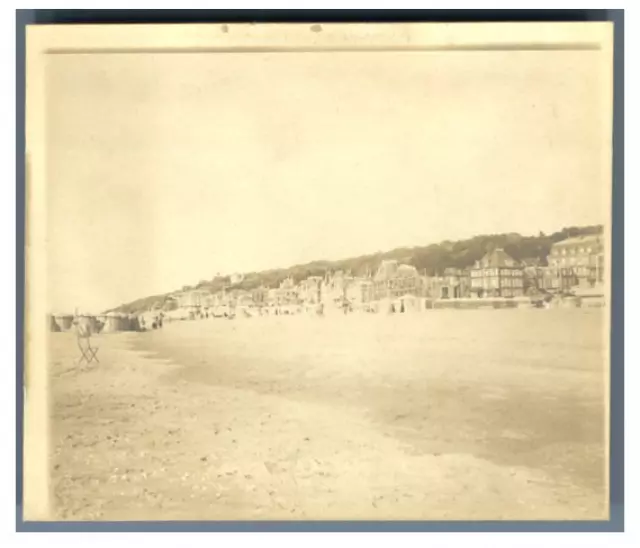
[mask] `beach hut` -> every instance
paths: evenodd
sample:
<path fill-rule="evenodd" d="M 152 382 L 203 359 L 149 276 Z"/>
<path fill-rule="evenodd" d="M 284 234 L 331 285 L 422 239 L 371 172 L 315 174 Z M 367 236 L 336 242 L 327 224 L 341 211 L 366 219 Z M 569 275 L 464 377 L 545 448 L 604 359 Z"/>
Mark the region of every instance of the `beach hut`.
<path fill-rule="evenodd" d="M 397 303 L 389 297 L 386 297 L 380 300 L 381 310 L 389 314 L 398 312 Z"/>
<path fill-rule="evenodd" d="M 131 329 L 131 318 L 129 314 L 124 314 L 123 312 L 120 317 L 120 330 L 123 331 L 130 331 Z"/>
<path fill-rule="evenodd" d="M 103 333 L 112 333 L 120 331 L 119 317 L 118 314 L 111 312 L 104 315 L 104 324 L 102 330 Z"/>
<path fill-rule="evenodd" d="M 70 314 L 58 314 L 54 316 L 54 318 L 60 330 L 64 332 L 71 330 L 73 323 L 74 316 Z"/>
<path fill-rule="evenodd" d="M 391 298 L 387 297 L 384 297 L 379 300 L 371 303 L 372 309 L 374 309 L 376 313 L 385 313 L 389 314 L 395 312 L 395 307 L 393 302 Z"/>
<path fill-rule="evenodd" d="M 139 315 L 135 314 L 129 314 L 128 317 L 128 330 L 132 331 L 136 331 L 136 332 L 141 330 L 140 325 L 139 319 Z"/>
<path fill-rule="evenodd" d="M 131 315 L 130 320 L 130 328 L 132 331 L 136 331 L 138 332 L 143 330 L 140 323 L 140 319 L 139 315 Z"/>
<path fill-rule="evenodd" d="M 141 313 L 137 318 L 138 325 L 139 331 L 144 331 L 148 330 L 149 326 L 147 313 Z"/>
<path fill-rule="evenodd" d="M 120 317 L 119 318 L 118 323 L 119 331 L 129 331 L 130 329 L 130 322 L 129 315 L 123 313 L 118 316 Z"/>
<path fill-rule="evenodd" d="M 399 299 L 399 308 L 400 312 L 418 312 L 421 308 L 420 306 L 421 302 L 420 298 L 414 295 L 410 294 L 406 294 Z"/>
<path fill-rule="evenodd" d="M 121 330 L 124 331 L 132 331 L 133 329 L 133 315 L 131 314 L 122 314 L 121 319 Z"/>
<path fill-rule="evenodd" d="M 104 314 L 97 315 L 96 318 L 98 326 L 99 331 L 101 334 L 104 330 L 105 326 L 107 322 L 108 315 L 103 313 Z"/>
<path fill-rule="evenodd" d="M 146 311 L 141 314 L 137 317 L 138 329 L 141 331 L 146 331 L 152 329 L 153 323 L 154 323 L 156 314 L 152 311 Z M 171 314 L 170 311 L 167 315 Z"/>
<path fill-rule="evenodd" d="M 60 332 L 61 330 L 56 321 L 55 317 L 51 314 L 48 315 L 49 330 L 52 332 Z"/>
<path fill-rule="evenodd" d="M 81 314 L 76 316 L 73 320 L 73 324 L 75 325 L 76 329 L 82 332 L 87 332 L 91 334 L 95 334 L 99 331 L 98 326 L 98 321 L 96 317 L 91 315 L 85 314 Z"/>

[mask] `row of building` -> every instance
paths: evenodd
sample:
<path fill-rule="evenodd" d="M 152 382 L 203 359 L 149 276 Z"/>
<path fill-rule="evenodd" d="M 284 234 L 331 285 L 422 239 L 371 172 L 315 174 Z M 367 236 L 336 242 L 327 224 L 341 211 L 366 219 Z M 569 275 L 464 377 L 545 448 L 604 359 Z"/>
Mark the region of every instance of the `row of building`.
<path fill-rule="evenodd" d="M 223 307 L 259 308 L 314 307 L 321 305 L 327 307 L 367 308 L 370 304 L 386 299 L 396 300 L 408 296 L 413 296 L 433 300 L 479 298 L 513 298 L 532 294 L 569 292 L 577 287 L 593 288 L 604 282 L 604 249 L 602 237 L 596 235 L 571 238 L 554 244 L 548 257 L 548 265 L 542 266 L 535 261 L 518 261 L 502 249 L 493 249 L 468 269 L 448 268 L 440 276 L 428 276 L 419 272 L 415 267 L 392 260 L 383 261 L 372 276 L 359 277 L 340 271 L 322 276 L 312 276 L 297 283 L 291 278 L 282 281 L 277 288 L 260 287 L 253 290 L 228 289 L 213 294 L 205 290 L 191 290 L 177 293 L 172 296 L 176 308 L 201 313 Z"/>

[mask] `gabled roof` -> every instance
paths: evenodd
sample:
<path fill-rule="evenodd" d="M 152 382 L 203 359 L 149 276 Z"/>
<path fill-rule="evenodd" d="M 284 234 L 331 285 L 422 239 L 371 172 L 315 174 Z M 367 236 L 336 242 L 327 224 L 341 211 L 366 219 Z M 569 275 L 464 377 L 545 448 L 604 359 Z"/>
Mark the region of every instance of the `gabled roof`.
<path fill-rule="evenodd" d="M 553 247 L 560 247 L 576 245 L 585 244 L 583 245 L 592 244 L 603 244 L 603 238 L 601 234 L 595 234 L 593 235 L 586 235 L 573 237 L 562 240 L 553 244 Z"/>
<path fill-rule="evenodd" d="M 489 252 L 481 259 L 476 264 L 476 268 L 487 268 L 510 267 L 520 266 L 520 263 L 501 248 L 496 248 Z"/>
<path fill-rule="evenodd" d="M 539 266 L 540 264 L 540 259 L 536 257 L 528 257 L 530 258 L 526 258 L 522 259 L 521 263 L 525 266 Z"/>
<path fill-rule="evenodd" d="M 381 262 L 381 263 L 376 273 L 375 278 L 377 281 L 387 280 L 395 276 L 398 265 L 396 260 L 385 260 Z"/>
<path fill-rule="evenodd" d="M 413 277 L 418 275 L 417 269 L 411 265 L 401 264 L 403 265 L 398 266 L 397 271 L 397 275 L 400 277 Z"/>

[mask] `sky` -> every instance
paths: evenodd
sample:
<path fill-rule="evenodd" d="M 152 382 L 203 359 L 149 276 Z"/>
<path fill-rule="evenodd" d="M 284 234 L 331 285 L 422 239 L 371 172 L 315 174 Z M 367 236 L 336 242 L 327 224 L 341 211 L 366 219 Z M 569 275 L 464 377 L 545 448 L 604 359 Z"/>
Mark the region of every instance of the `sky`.
<path fill-rule="evenodd" d="M 405 246 L 424 245 L 486 233 L 556 231 L 565 226 L 608 222 L 607 201 L 609 169 L 604 151 L 608 144 L 598 51 L 476 52 L 234 53 L 51 55 L 47 65 L 47 199 L 49 307 L 54 311 L 79 309 L 99 311 L 145 296 L 162 293 L 221 274 L 288 266 L 317 259 L 336 259 Z"/>

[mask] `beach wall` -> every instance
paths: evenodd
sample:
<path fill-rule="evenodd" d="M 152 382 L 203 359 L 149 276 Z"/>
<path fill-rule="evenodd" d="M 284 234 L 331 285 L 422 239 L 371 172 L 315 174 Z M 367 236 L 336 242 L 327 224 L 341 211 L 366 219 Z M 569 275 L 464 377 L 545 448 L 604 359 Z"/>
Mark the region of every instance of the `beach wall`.
<path fill-rule="evenodd" d="M 488 298 L 480 299 L 448 299 L 434 300 L 432 303 L 432 308 L 437 309 L 502 309 L 525 308 L 530 308 L 534 306 L 529 299 L 510 299 Z"/>
<path fill-rule="evenodd" d="M 605 306 L 606 302 L 604 296 L 591 296 L 587 297 L 582 297 L 582 307 L 587 308 L 600 308 Z"/>

